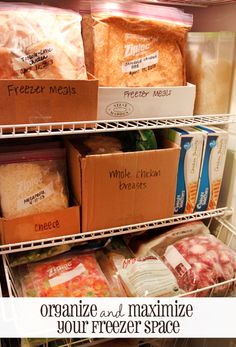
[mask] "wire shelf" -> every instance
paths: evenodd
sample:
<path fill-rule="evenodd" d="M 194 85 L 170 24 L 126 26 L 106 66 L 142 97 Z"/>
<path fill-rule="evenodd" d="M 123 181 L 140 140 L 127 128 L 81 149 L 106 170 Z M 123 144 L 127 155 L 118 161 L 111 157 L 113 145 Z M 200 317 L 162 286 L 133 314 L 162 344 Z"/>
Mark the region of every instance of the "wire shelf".
<path fill-rule="evenodd" d="M 213 234 L 226 245 L 235 251 L 236 251 L 236 228 L 227 221 L 226 221 L 220 217 L 210 218 L 210 222 L 209 224 Z M 232 288 L 233 283 L 236 283 L 236 276 L 234 278 L 199 289 L 186 293 L 178 295 L 178 297 L 193 296 L 214 296 L 215 291 L 220 287 L 221 293 L 221 297 L 223 292 L 224 296 L 232 295 L 236 297 L 236 288 L 235 284 Z M 4 268 L 9 295 L 11 297 L 18 297 L 17 288 L 14 278 L 14 274 L 10 266 L 8 256 L 4 253 L 3 260 Z M 217 226 L 214 225 L 215 222 L 217 222 Z M 233 293 L 231 291 L 234 286 Z"/>
<path fill-rule="evenodd" d="M 198 212 L 191 214 L 176 215 L 172 217 L 168 218 L 151 221 L 142 223 L 106 229 L 98 230 L 59 237 L 45 239 L 33 241 L 24 242 L 13 244 L 0 245 L 0 254 L 6 254 L 37 249 L 50 247 L 63 244 L 77 243 L 115 236 L 138 232 L 149 229 L 153 229 L 177 224 L 187 222 L 220 216 L 232 215 L 233 210 L 227 207 L 224 207 L 213 210 Z"/>
<path fill-rule="evenodd" d="M 91 121 L 68 122 L 58 123 L 19 124 L 17 125 L 0 125 L 0 139 L 14 138 L 35 137 L 79 134 L 94 133 L 109 132 L 133 130 L 144 129 L 159 129 L 175 127 L 181 127 L 201 125 L 219 125 L 223 124 L 236 123 L 236 115 L 230 114 L 220 114 L 216 115 L 202 115 L 174 117 L 163 118 L 163 117 L 144 119 L 134 119 Z"/>

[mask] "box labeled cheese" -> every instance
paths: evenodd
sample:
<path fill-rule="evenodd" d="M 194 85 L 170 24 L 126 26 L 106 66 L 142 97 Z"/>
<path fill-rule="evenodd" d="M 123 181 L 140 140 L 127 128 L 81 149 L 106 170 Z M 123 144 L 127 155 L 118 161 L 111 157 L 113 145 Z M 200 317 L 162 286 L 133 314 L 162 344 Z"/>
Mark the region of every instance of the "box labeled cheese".
<path fill-rule="evenodd" d="M 190 127 L 186 128 L 175 128 L 167 130 L 168 139 L 176 143 L 181 148 L 178 169 L 177 184 L 176 188 L 175 209 L 175 214 L 189 213 L 193 213 L 195 206 L 197 197 L 198 183 L 199 179 L 202 155 L 203 143 L 203 135 L 200 131 Z"/>
<path fill-rule="evenodd" d="M 59 237 L 76 234 L 80 232 L 80 206 L 74 206 L 49 212 L 37 213 L 30 215 L 14 218 L 0 218 L 1 244 L 11 244 L 44 239 Z"/>
<path fill-rule="evenodd" d="M 228 137 L 227 131 L 221 129 L 216 127 L 209 127 L 199 126 L 195 128 L 201 131 L 204 136 L 204 144 L 203 157 L 201 167 L 200 179 L 198 193 L 197 201 L 195 211 L 203 211 L 212 209 L 216 209 L 219 196 L 222 180 L 223 174 L 227 151 Z"/>
<path fill-rule="evenodd" d="M 78 143 L 67 143 L 70 182 L 73 195 L 82 207 L 82 232 L 105 229 L 150 221 L 163 218 L 171 217 L 174 212 L 174 203 L 178 163 L 179 157 L 179 147 L 172 143 L 155 150 L 151 150 L 131 152 L 123 152 L 100 154 L 84 154 Z"/>

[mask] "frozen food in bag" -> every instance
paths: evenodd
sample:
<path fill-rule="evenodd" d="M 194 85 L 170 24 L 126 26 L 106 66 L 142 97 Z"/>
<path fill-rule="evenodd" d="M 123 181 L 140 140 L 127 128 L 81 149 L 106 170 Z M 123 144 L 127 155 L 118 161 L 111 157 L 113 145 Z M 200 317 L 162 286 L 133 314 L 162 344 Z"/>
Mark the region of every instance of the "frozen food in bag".
<path fill-rule="evenodd" d="M 2 216 L 6 218 L 13 218 L 38 213 L 52 211 L 68 207 L 68 196 L 66 180 L 66 173 L 65 150 L 61 148 L 48 149 L 6 153 L 0 153 L 0 199 Z"/>
<path fill-rule="evenodd" d="M 103 297 L 110 296 L 109 285 L 97 261 L 94 253 L 82 254 L 71 253 L 63 256 L 57 257 L 47 261 L 24 265 L 18 268 L 18 276 L 20 283 L 23 296 L 38 297 Z"/>
<path fill-rule="evenodd" d="M 87 79 L 84 58 L 84 52 L 81 31 L 81 18 L 80 14 L 69 10 L 23 3 L 6 3 L 0 2 L 0 27 L 1 31 L 0 50 L 0 79 Z"/>
<path fill-rule="evenodd" d="M 223 114 L 229 112 L 230 101 L 232 82 L 234 57 L 235 33 L 229 32 L 192 32 L 188 34 L 187 72 L 187 77 L 188 81 L 196 85 L 196 96 L 194 112 L 196 114 Z"/>
<path fill-rule="evenodd" d="M 91 56 L 87 60 L 87 67 L 90 72 L 94 73 L 99 80 L 100 86 L 181 86 L 186 84 L 185 61 L 186 36 L 192 25 L 192 16 L 178 9 L 134 2 L 125 3 L 119 2 L 94 2 L 91 6 L 91 14 L 93 21 L 89 21 L 86 17 L 84 32 L 85 37 L 92 37 L 88 30 L 92 31 L 93 45 L 89 42 L 86 48 L 87 40 L 84 40 L 87 54 Z"/>
<path fill-rule="evenodd" d="M 167 247 L 164 256 L 165 261 L 176 277 L 180 288 L 187 292 L 190 292 L 229 280 L 234 279 L 236 274 L 236 253 L 214 236 L 210 234 L 208 235 L 192 236 L 184 238 Z M 209 296 L 210 294 L 216 296 L 224 296 L 234 289 L 235 284 L 233 283 L 215 287 L 212 293 L 210 289 L 198 292 L 195 296 Z"/>

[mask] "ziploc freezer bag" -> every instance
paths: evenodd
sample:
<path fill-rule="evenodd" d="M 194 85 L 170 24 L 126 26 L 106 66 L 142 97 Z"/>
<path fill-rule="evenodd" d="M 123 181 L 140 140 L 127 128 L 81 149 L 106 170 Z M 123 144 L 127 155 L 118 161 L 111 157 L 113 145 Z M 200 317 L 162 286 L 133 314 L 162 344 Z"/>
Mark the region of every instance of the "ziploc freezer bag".
<path fill-rule="evenodd" d="M 229 32 L 190 32 L 188 36 L 187 63 L 187 81 L 196 85 L 196 98 L 194 112 L 196 114 L 212 114 L 229 113 L 231 90 L 232 85 L 233 67 L 235 52 L 235 33 Z"/>
<path fill-rule="evenodd" d="M 178 9 L 134 2 L 125 3 L 119 2 L 110 2 L 103 1 L 99 2 L 92 2 L 91 11 L 92 21 L 86 20 L 84 28 L 85 46 L 86 53 L 94 57 L 86 60 L 91 66 L 87 68 L 99 79 L 100 86 L 180 86 L 186 84 L 186 80 L 185 55 L 187 32 L 192 27 L 192 15 L 185 13 Z M 86 37 L 91 38 L 89 31 L 92 31 L 93 45 L 89 42 L 87 47 Z"/>
<path fill-rule="evenodd" d="M 96 259 L 95 253 L 80 254 L 72 252 L 71 253 L 56 257 L 46 261 L 21 266 L 17 269 L 18 273 L 18 279 L 20 283 L 23 296 L 38 297 L 84 297 L 110 296 L 109 285 Z"/>
<path fill-rule="evenodd" d="M 199 126 L 195 128 L 202 132 L 204 136 L 204 142 L 203 157 L 202 161 L 200 178 L 197 201 L 195 211 L 203 211 L 213 209 L 215 209 L 217 206 L 223 175 L 227 151 L 228 138 L 228 134 L 226 131 L 216 127 L 209 127 Z"/>
<path fill-rule="evenodd" d="M 0 29 L 1 33 L 0 44 L 0 79 L 87 79 L 84 58 L 84 52 L 81 31 L 81 18 L 80 14 L 73 11 L 40 5 L 41 6 L 23 3 L 6 3 L 0 2 Z"/>
<path fill-rule="evenodd" d="M 0 199 L 2 216 L 6 218 L 13 218 L 37 213 L 54 211 L 60 209 L 68 207 L 68 195 L 66 179 L 66 171 L 65 150 L 60 148 L 13 152 L 0 154 Z"/>

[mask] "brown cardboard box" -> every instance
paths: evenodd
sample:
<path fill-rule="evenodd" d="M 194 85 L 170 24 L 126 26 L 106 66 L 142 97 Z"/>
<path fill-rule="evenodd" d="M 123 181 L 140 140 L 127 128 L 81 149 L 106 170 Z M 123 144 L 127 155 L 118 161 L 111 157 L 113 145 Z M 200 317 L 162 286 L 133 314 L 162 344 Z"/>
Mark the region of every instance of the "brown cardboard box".
<path fill-rule="evenodd" d="M 68 235 L 75 234 L 80 232 L 80 206 L 74 206 L 65 209 L 61 209 L 56 211 L 44 213 L 40 213 L 27 216 L 9 219 L 1 218 L 0 220 L 1 238 L 2 244 L 9 244 L 28 241 L 44 239 Z"/>
<path fill-rule="evenodd" d="M 0 125 L 7 125 L 44 123 L 61 122 L 88 121 L 97 119 L 97 105 L 98 81 L 89 75 L 89 80 L 0 80 Z"/>
<path fill-rule="evenodd" d="M 173 215 L 177 173 L 179 155 L 180 147 L 158 149 L 150 151 L 106 154 L 100 155 L 88 155 L 83 158 L 78 149 L 72 143 L 67 143 L 69 172 L 71 183 L 71 188 L 76 199 L 82 207 L 82 232 L 138 223 L 169 217 Z"/>

